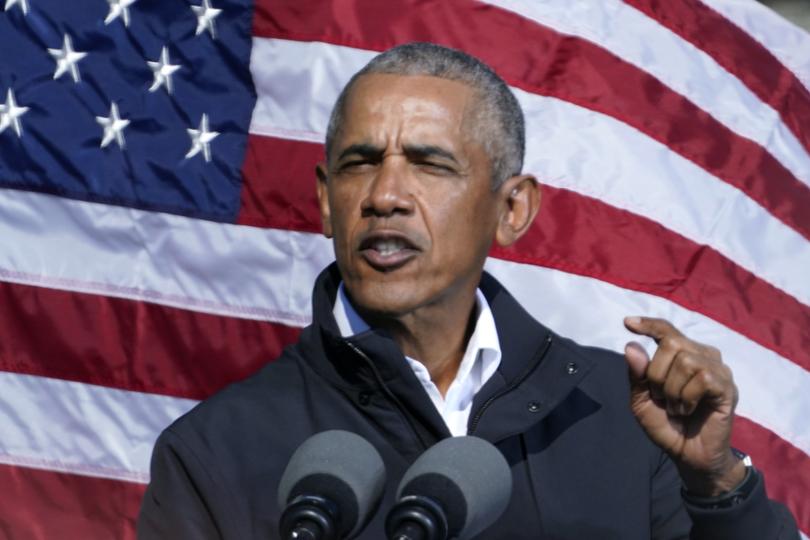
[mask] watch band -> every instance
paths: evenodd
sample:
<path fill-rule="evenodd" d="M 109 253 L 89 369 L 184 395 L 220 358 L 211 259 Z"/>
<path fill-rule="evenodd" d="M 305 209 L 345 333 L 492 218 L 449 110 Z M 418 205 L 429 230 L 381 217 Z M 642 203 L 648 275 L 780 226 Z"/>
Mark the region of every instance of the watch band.
<path fill-rule="evenodd" d="M 753 466 L 750 457 L 736 448 L 732 448 L 732 453 L 746 465 L 746 473 L 743 479 L 735 488 L 728 492 L 714 497 L 706 497 L 698 496 L 688 493 L 686 489 L 682 487 L 682 496 L 686 502 L 696 507 L 708 510 L 725 509 L 733 507 L 743 503 L 747 499 L 757 486 L 761 475 Z"/>

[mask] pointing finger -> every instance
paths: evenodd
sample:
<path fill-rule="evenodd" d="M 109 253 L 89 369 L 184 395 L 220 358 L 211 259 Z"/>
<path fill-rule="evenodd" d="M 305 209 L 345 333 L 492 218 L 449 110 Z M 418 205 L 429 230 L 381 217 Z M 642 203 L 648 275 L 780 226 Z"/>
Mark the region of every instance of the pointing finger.
<path fill-rule="evenodd" d="M 634 316 L 636 317 L 625 317 L 624 322 L 627 329 L 637 334 L 649 336 L 658 341 L 667 337 L 681 337 L 684 335 L 667 320 L 656 318 Z"/>

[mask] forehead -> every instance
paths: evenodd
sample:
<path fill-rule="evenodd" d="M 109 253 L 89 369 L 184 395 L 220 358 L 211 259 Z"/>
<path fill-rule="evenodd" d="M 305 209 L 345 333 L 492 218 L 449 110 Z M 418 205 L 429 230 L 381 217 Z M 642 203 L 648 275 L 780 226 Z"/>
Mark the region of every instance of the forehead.
<path fill-rule="evenodd" d="M 372 74 L 359 77 L 347 98 L 342 131 L 343 135 L 354 137 L 364 135 L 369 137 L 390 136 L 395 133 L 404 136 L 410 134 L 415 136 L 424 131 L 438 132 L 448 136 L 461 136 L 468 118 L 475 105 L 475 92 L 472 87 L 462 82 L 430 76 L 419 76 L 384 74 Z"/>

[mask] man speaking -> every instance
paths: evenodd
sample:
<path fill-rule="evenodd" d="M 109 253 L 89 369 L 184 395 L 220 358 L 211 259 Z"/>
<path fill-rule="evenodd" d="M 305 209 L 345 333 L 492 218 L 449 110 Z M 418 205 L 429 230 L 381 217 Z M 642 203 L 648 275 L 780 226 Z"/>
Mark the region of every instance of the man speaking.
<path fill-rule="evenodd" d="M 313 434 L 336 428 L 356 433 L 369 441 L 382 457 L 389 477 L 380 506 L 358 538 L 383 539 L 385 514 L 394 502 L 396 486 L 410 464 L 436 443 L 450 436 L 474 435 L 495 444 L 510 465 L 513 489 L 506 512 L 478 538 L 777 540 L 799 538 L 793 519 L 783 507 L 767 499 L 763 477 L 729 443 L 738 392 L 718 350 L 691 340 L 664 320 L 629 316 L 624 322 L 629 331 L 654 338 L 658 346 L 651 360 L 638 344 L 629 343 L 624 355 L 578 345 L 537 323 L 482 266 L 493 243 L 510 246 L 527 230 L 539 209 L 540 193 L 536 179 L 521 173 L 524 149 L 523 113 L 505 83 L 485 65 L 464 53 L 430 44 L 417 43 L 396 47 L 376 57 L 347 83 L 332 112 L 326 142 L 326 161 L 317 167 L 319 201 L 325 235 L 333 239 L 337 262 L 321 273 L 313 291 L 313 321 L 292 347 L 254 376 L 211 397 L 168 428 L 157 441 L 152 460 L 152 480 L 144 498 L 138 526 L 139 538 L 277 538 L 279 516 L 277 490 L 284 468 L 299 445 Z"/>

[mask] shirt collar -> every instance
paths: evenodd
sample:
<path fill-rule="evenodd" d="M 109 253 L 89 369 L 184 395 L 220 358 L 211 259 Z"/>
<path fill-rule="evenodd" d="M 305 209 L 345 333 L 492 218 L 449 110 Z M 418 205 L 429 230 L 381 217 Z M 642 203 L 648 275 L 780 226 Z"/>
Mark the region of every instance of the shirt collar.
<path fill-rule="evenodd" d="M 497 368 L 501 358 L 501 350 L 494 318 L 488 302 L 480 289 L 476 289 L 476 324 L 467 346 L 456 377 L 457 381 L 468 378 L 476 365 L 476 361 L 480 358 L 480 370 L 475 369 L 484 383 Z M 333 314 L 342 337 L 348 337 L 368 331 L 370 327 L 355 310 L 346 294 L 344 284 L 340 282 L 333 310 Z M 423 375 L 427 373 L 426 368 L 420 363 L 408 358 L 409 362 L 419 376 L 420 366 L 424 371 Z"/>
<path fill-rule="evenodd" d="M 342 337 L 348 337 L 365 332 L 370 329 L 369 325 L 364 321 L 356 311 L 346 295 L 343 282 L 341 282 L 338 287 L 335 303 L 333 309 L 333 314 Z"/>
<path fill-rule="evenodd" d="M 475 393 L 485 383 L 498 367 L 501 357 L 501 350 L 494 318 L 488 302 L 480 289 L 476 289 L 477 320 L 457 373 L 456 380 L 463 380 L 472 376 L 474 380 Z"/>

